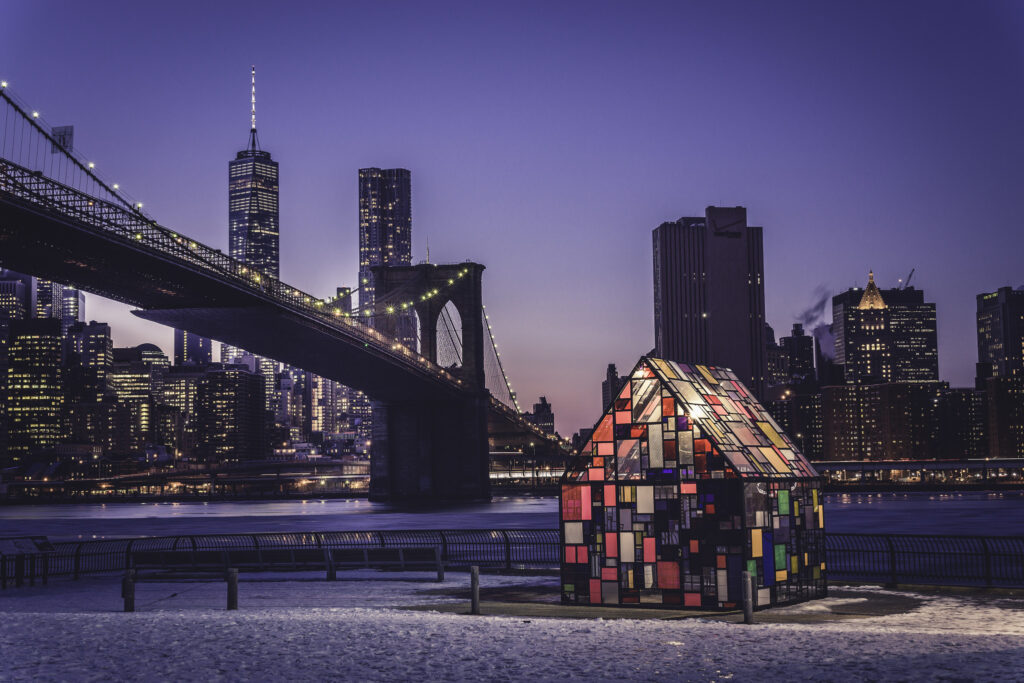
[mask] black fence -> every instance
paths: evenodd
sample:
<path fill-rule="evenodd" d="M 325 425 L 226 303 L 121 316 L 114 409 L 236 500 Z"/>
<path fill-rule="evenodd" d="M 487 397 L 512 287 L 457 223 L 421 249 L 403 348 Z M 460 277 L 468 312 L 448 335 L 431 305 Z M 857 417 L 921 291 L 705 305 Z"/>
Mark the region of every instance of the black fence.
<path fill-rule="evenodd" d="M 45 580 L 49 577 L 70 577 L 125 570 L 133 551 L 186 551 L 230 549 L 261 550 L 325 548 L 441 546 L 444 565 L 455 570 L 473 565 L 497 569 L 551 569 L 559 567 L 561 549 L 558 529 L 511 529 L 503 530 L 442 530 L 362 531 L 195 535 L 52 543 L 52 552 L 29 554 L 0 554 L 0 582 L 4 587 Z M 830 533 L 826 537 L 826 569 L 829 580 L 879 583 L 1011 587 L 1024 587 L 1024 537 L 939 536 Z"/>

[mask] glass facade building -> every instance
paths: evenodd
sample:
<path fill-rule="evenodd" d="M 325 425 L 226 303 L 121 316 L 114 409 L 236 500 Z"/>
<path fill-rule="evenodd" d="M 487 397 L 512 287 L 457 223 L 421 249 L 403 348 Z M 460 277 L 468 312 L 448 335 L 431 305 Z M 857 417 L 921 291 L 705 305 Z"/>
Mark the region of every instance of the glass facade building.
<path fill-rule="evenodd" d="M 383 265 L 398 266 L 411 265 L 411 179 L 409 170 L 398 168 L 394 169 L 364 168 L 359 170 L 359 274 L 360 282 L 359 311 L 365 316 L 372 315 L 375 298 L 372 267 Z"/>
<path fill-rule="evenodd" d="M 669 606 L 727 610 L 742 605 L 742 572 L 754 575 L 758 607 L 823 597 L 826 593 L 822 494 L 817 473 L 731 370 L 646 357 L 641 359 L 562 479 L 560 513 L 563 552 L 561 573 L 563 602 L 580 604 Z"/>

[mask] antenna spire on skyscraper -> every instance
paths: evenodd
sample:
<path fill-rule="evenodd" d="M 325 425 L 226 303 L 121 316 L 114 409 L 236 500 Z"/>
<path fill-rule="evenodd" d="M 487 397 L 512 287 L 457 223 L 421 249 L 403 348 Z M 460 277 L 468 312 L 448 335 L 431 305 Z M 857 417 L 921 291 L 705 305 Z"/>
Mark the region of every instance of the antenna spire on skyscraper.
<path fill-rule="evenodd" d="M 256 102 L 255 93 L 255 66 L 251 65 L 251 123 L 249 149 L 254 150 L 258 149 L 258 146 L 256 134 L 256 117 L 255 106 Z"/>

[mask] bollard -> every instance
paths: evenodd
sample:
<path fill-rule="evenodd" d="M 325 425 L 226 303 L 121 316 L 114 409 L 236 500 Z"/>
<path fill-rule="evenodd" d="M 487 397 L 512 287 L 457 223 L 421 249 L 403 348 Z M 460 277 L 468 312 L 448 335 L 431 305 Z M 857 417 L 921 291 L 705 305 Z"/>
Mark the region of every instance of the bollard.
<path fill-rule="evenodd" d="M 229 568 L 227 571 L 227 610 L 238 610 L 238 568 Z"/>
<path fill-rule="evenodd" d="M 754 609 L 753 598 L 754 588 L 753 584 L 754 580 L 754 576 L 748 571 L 742 572 L 743 594 L 744 624 L 754 624 Z"/>
<path fill-rule="evenodd" d="M 435 547 L 435 559 L 437 570 L 437 575 L 436 582 L 443 582 L 445 577 L 444 565 L 442 560 L 441 547 Z"/>
<path fill-rule="evenodd" d="M 122 581 L 122 595 L 124 602 L 123 612 L 135 612 L 135 577 L 134 570 L 127 570 Z"/>
<path fill-rule="evenodd" d="M 480 615 L 479 579 L 479 566 L 471 566 L 470 570 L 471 576 L 471 614 Z"/>

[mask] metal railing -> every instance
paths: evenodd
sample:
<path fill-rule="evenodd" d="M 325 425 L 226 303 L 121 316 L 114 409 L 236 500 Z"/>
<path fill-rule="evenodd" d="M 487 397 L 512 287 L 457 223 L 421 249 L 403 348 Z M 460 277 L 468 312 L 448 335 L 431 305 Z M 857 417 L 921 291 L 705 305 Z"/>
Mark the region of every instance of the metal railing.
<path fill-rule="evenodd" d="M 433 545 L 441 547 L 444 565 L 454 569 L 476 566 L 499 569 L 557 569 L 562 558 L 558 529 L 502 529 L 498 530 L 435 530 L 357 531 L 192 535 L 106 540 L 94 540 L 53 543 L 54 551 L 30 561 L 26 556 L 0 555 L 0 574 L 9 585 L 19 576 L 19 583 L 50 577 L 78 577 L 88 574 L 124 571 L 133 551 L 245 549 L 249 550 L 276 549 L 370 547 L 395 548 Z M 1024 537 L 903 535 L 835 533 L 826 535 L 826 569 L 829 580 L 860 581 L 871 583 L 1008 587 L 1024 587 Z"/>

